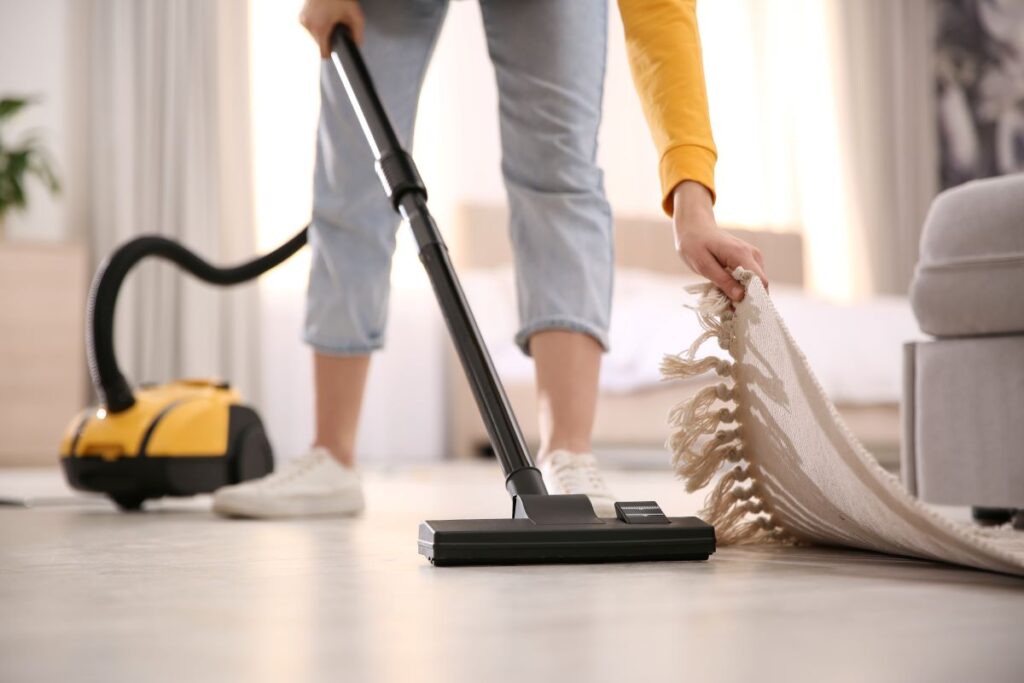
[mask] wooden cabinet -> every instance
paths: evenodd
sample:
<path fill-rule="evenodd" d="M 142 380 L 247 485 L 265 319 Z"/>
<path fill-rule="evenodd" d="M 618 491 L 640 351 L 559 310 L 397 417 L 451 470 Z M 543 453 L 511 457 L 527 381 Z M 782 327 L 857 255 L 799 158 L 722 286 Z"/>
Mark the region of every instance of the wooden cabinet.
<path fill-rule="evenodd" d="M 87 374 L 84 347 L 84 324 L 88 279 L 85 249 L 76 245 L 0 243 L 0 466 L 19 465 L 56 465 L 59 439 L 65 427 L 87 401 Z"/>

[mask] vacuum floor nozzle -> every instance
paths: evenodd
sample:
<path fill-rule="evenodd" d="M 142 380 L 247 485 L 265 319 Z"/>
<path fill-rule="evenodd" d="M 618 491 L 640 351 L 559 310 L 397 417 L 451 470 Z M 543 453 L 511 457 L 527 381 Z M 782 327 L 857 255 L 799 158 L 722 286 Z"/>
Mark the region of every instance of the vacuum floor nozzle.
<path fill-rule="evenodd" d="M 419 527 L 418 551 L 436 566 L 515 564 L 706 560 L 715 550 L 714 528 L 695 517 L 670 518 L 663 516 L 655 503 L 617 503 L 618 518 L 598 518 L 586 496 L 560 495 L 516 496 L 513 519 L 495 519 L 425 521 Z M 645 510 L 638 514 L 630 513 L 631 508 Z"/>

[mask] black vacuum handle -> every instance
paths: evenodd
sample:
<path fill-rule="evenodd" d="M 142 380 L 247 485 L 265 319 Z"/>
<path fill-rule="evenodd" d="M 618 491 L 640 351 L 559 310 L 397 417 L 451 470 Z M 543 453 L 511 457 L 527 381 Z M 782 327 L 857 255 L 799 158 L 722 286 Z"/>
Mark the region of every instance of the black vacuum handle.
<path fill-rule="evenodd" d="M 426 270 L 497 456 L 506 476 L 506 487 L 511 495 L 547 493 L 542 478 L 532 462 L 522 434 L 474 319 L 451 262 L 443 239 L 426 206 L 427 192 L 411 157 L 402 147 L 377 94 L 366 66 L 348 28 L 339 24 L 333 31 L 331 59 L 341 79 L 376 161 L 376 168 L 387 195 L 396 211 L 409 223 L 417 242 L 420 258 Z"/>

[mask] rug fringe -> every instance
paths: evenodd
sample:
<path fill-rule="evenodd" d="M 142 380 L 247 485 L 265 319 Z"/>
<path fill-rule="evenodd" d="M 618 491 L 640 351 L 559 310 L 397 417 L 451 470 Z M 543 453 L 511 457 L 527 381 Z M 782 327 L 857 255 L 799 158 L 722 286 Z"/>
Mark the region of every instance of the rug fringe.
<path fill-rule="evenodd" d="M 717 542 L 722 545 L 771 542 L 789 543 L 795 540 L 775 522 L 766 502 L 758 496 L 754 460 L 744 447 L 741 423 L 737 428 L 719 429 L 723 424 L 737 423 L 737 405 L 733 382 L 734 362 L 714 357 L 696 358 L 696 354 L 705 342 L 716 338 L 720 347 L 731 353 L 735 312 L 728 297 L 712 283 L 690 286 L 686 290 L 699 296 L 696 306 L 692 306 L 704 331 L 684 353 L 665 357 L 660 367 L 665 379 L 689 378 L 713 371 L 728 381 L 701 389 L 691 398 L 673 408 L 668 417 L 672 430 L 667 443 L 676 473 L 684 480 L 687 490 L 692 492 L 706 487 L 728 462 L 733 465 L 718 479 L 705 501 L 701 516 L 715 526 Z M 737 269 L 732 275 L 746 287 L 753 275 L 748 271 Z"/>
<path fill-rule="evenodd" d="M 664 356 L 660 368 L 663 379 L 685 379 L 704 374 L 713 370 L 719 375 L 725 377 L 731 376 L 732 362 L 714 357 L 709 357 L 696 360 L 686 358 L 683 354 Z"/>

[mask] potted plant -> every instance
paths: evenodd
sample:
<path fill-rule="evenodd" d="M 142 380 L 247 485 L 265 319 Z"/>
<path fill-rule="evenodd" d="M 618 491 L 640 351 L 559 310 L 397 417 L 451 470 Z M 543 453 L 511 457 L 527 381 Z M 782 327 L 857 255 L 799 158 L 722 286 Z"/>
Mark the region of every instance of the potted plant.
<path fill-rule="evenodd" d="M 27 179 L 34 177 L 53 194 L 59 193 L 60 188 L 59 182 L 53 170 L 48 151 L 36 135 L 30 134 L 22 138 L 17 144 L 8 144 L 3 135 L 4 126 L 21 111 L 35 102 L 32 98 L 15 98 L 0 98 L 0 239 L 4 234 L 4 225 L 8 212 L 17 209 L 24 209 L 27 205 L 28 199 L 25 189 Z"/>

